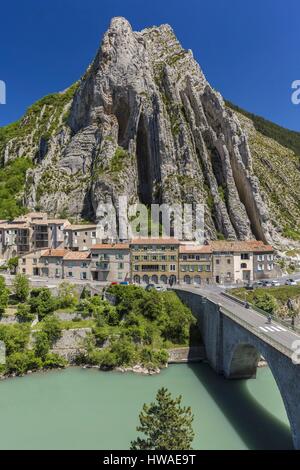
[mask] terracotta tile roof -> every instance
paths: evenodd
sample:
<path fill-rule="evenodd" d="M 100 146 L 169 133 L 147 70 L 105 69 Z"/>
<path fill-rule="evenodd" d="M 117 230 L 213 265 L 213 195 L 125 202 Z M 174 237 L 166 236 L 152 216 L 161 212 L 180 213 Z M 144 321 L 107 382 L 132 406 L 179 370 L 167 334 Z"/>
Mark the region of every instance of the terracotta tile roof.
<path fill-rule="evenodd" d="M 41 254 L 42 257 L 64 257 L 68 250 L 64 249 L 48 249 L 44 251 Z"/>
<path fill-rule="evenodd" d="M 171 237 L 165 238 L 159 237 L 161 238 L 145 238 L 141 237 L 141 238 L 132 239 L 130 245 L 157 245 L 161 244 L 164 245 L 168 244 L 173 245 L 180 244 L 180 242 L 178 239 Z"/>
<path fill-rule="evenodd" d="M 21 228 L 25 229 L 30 227 L 28 225 L 24 220 L 24 223 L 18 222 L 17 224 L 16 222 L 8 223 L 1 224 L 0 227 L 2 229 L 17 229 Z"/>
<path fill-rule="evenodd" d="M 82 260 L 86 259 L 90 257 L 90 252 L 88 251 L 81 251 L 83 252 L 77 251 L 68 251 L 63 258 L 65 260 Z"/>
<path fill-rule="evenodd" d="M 50 224 L 54 224 L 61 225 L 63 224 L 70 225 L 70 222 L 66 219 L 48 219 L 47 223 L 48 222 Z"/>
<path fill-rule="evenodd" d="M 97 244 L 93 245 L 90 249 L 91 251 L 97 249 L 95 250 L 104 249 L 116 249 L 120 250 L 124 249 L 129 249 L 129 244 L 127 243 L 118 243 L 114 244 Z"/>
<path fill-rule="evenodd" d="M 212 253 L 212 247 L 208 245 L 181 245 L 179 248 L 179 253 L 203 253 Z"/>
<path fill-rule="evenodd" d="M 69 224 L 68 227 L 65 228 L 68 230 L 73 230 L 77 231 L 86 230 L 92 230 L 97 228 L 97 224 L 83 225 L 78 224 L 78 225 Z"/>
<path fill-rule="evenodd" d="M 210 241 L 208 246 L 211 246 L 213 251 L 236 252 L 248 251 L 253 252 L 259 252 L 274 251 L 274 248 L 270 245 L 266 245 L 261 241 L 254 240 L 244 241 L 226 241 L 220 240 L 218 241 Z"/>

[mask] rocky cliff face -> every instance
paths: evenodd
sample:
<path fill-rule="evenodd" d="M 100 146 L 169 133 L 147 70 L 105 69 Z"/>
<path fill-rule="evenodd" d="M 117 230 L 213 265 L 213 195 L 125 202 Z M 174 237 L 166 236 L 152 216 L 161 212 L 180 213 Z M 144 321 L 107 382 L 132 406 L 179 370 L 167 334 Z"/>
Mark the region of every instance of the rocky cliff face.
<path fill-rule="evenodd" d="M 206 236 L 213 238 L 220 236 L 231 239 L 257 238 L 272 242 L 281 240 L 282 225 L 273 221 L 268 208 L 268 201 L 255 174 L 247 137 L 236 114 L 225 104 L 221 96 L 209 85 L 191 52 L 183 49 L 168 24 L 134 32 L 125 18 L 113 18 L 95 59 L 78 85 L 60 95 L 54 104 L 39 104 L 31 121 L 31 128 L 26 130 L 26 116 L 21 124 L 22 135 L 12 133 L 0 146 L 5 161 L 25 154 L 35 160 L 36 167 L 28 172 L 24 198 L 25 206 L 32 208 L 41 208 L 55 214 L 79 215 L 95 219 L 100 202 L 111 202 L 117 207 L 118 195 L 127 195 L 130 203 L 140 201 L 144 203 L 204 203 L 206 207 L 205 220 Z M 48 117 L 43 131 L 39 130 L 44 120 L 45 112 Z"/>

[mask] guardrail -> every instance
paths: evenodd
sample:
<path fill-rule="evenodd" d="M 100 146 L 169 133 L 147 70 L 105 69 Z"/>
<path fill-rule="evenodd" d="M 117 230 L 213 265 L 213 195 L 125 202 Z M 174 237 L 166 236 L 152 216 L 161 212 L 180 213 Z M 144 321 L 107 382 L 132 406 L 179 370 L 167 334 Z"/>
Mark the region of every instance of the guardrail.
<path fill-rule="evenodd" d="M 220 294 L 239 304 L 244 306 L 245 307 L 247 303 L 251 308 L 251 309 L 264 316 L 268 319 L 269 314 L 267 312 L 260 308 L 249 302 L 244 301 L 227 292 L 223 292 Z M 276 322 L 287 328 L 291 331 L 295 332 L 300 333 L 300 328 L 295 326 L 293 328 L 287 321 L 277 317 L 272 317 Z"/>

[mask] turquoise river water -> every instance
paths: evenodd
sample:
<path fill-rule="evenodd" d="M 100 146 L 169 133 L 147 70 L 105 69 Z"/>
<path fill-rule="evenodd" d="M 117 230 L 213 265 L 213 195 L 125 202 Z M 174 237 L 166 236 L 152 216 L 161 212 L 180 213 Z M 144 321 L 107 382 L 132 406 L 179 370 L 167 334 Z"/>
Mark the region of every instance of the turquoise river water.
<path fill-rule="evenodd" d="M 217 375 L 205 364 L 183 365 L 173 365 L 156 376 L 143 376 L 130 373 L 103 372 L 73 368 L 0 381 L 0 449 L 128 449 L 131 441 L 137 434 L 135 429 L 138 423 L 138 415 L 143 403 L 152 401 L 159 387 L 165 386 L 175 395 L 182 394 L 184 404 L 191 406 L 195 417 L 194 422 L 195 437 L 193 449 L 292 449 L 291 433 L 283 403 L 272 375 L 268 368 L 259 369 L 257 379 L 244 381 L 227 381 Z"/>

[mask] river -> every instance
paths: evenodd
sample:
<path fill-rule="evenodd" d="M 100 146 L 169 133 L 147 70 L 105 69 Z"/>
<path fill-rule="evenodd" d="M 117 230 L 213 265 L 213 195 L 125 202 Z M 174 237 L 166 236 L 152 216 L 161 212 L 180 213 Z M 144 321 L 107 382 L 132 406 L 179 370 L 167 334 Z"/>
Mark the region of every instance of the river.
<path fill-rule="evenodd" d="M 292 449 L 291 434 L 285 410 L 278 390 L 269 368 L 258 369 L 258 379 L 243 381 L 227 381 L 217 375 L 205 364 L 183 365 L 173 365 L 156 376 L 142 376 L 131 373 L 103 372 L 96 370 L 85 370 L 78 368 L 34 374 L 0 382 L 0 449 L 128 449 L 131 441 L 137 434 L 135 429 L 138 422 L 138 414 L 144 402 L 150 402 L 154 397 L 158 388 L 165 385 L 175 396 L 182 394 L 184 404 L 191 406 L 195 417 L 194 421 L 195 439 L 193 445 L 194 449 Z"/>

